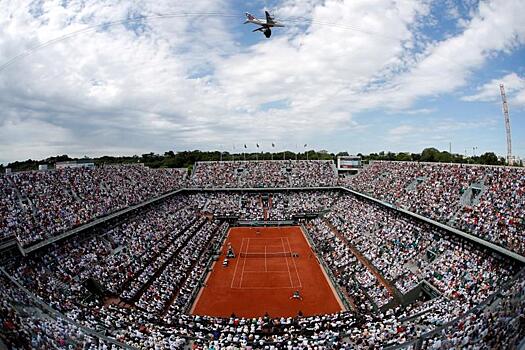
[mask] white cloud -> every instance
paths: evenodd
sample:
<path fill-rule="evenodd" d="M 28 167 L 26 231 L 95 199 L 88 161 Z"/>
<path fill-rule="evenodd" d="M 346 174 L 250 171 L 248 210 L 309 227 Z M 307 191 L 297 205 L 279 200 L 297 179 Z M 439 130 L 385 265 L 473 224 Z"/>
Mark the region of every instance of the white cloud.
<path fill-rule="evenodd" d="M 467 130 L 480 130 L 493 129 L 497 123 L 494 119 L 482 118 L 474 122 L 463 122 L 455 120 L 451 118 L 441 118 L 439 119 L 430 118 L 411 124 L 402 124 L 389 129 L 386 135 L 388 140 L 395 144 L 402 144 L 407 146 L 411 144 L 418 143 L 422 145 L 427 145 L 435 141 L 449 141 L 454 139 L 457 133 Z"/>
<path fill-rule="evenodd" d="M 398 110 L 393 110 L 388 113 L 392 114 L 411 115 L 418 115 L 416 116 L 435 113 L 439 109 L 435 108 L 418 108 L 418 109 Z"/>
<path fill-rule="evenodd" d="M 500 102 L 501 100 L 500 89 L 499 84 L 504 83 L 505 91 L 510 104 L 525 106 L 525 78 L 513 72 L 499 78 L 490 81 L 477 88 L 476 94 L 462 97 L 462 100 L 472 102 L 476 102 L 480 101 L 485 102 Z"/>
<path fill-rule="evenodd" d="M 152 19 L 94 30 L 48 46 L 16 61 L 0 73 L 0 123 L 19 136 L 2 144 L 9 149 L 0 154 L 0 162 L 31 157 L 43 153 L 68 153 L 75 155 L 110 153 L 135 153 L 197 147 L 202 149 L 213 148 L 220 144 L 243 143 L 255 140 L 272 140 L 282 144 L 299 142 L 313 144 L 313 139 L 346 128 L 362 130 L 364 122 L 355 119 L 354 114 L 373 109 L 427 113 L 435 111 L 427 106 L 411 109 L 417 99 L 453 92 L 466 84 L 471 73 L 482 66 L 494 52 L 508 52 L 524 41 L 525 31 L 520 14 L 525 12 L 525 2 L 517 0 L 494 0 L 481 3 L 460 35 L 438 42 L 428 41 L 420 29 L 432 6 L 431 1 L 350 0 L 285 0 L 277 3 L 275 13 L 283 19 L 300 16 L 311 19 L 305 25 L 292 20 L 286 28 L 276 30 L 270 41 L 242 24 L 242 13 L 223 0 L 131 2 L 105 0 L 69 1 L 45 1 L 42 6 L 28 0 L 2 3 L 0 14 L 0 64 L 23 52 L 55 38 L 91 26 L 139 15 L 173 14 L 171 19 Z M 203 16 L 180 17 L 183 12 L 204 12 L 239 13 L 239 17 Z M 22 130 L 37 126 L 40 132 L 23 134 Z M 517 93 L 514 99 L 525 102 L 525 93 Z M 276 101 L 286 101 L 277 108 L 267 109 Z"/>
<path fill-rule="evenodd" d="M 385 103 L 402 108 L 409 106 L 418 98 L 453 92 L 460 87 L 465 86 L 469 77 L 475 69 L 479 69 L 496 52 L 509 52 L 519 44 L 523 45 L 525 41 L 525 23 L 522 19 L 521 13 L 525 13 L 525 2 L 518 0 L 511 1 L 503 0 L 480 2 L 478 11 L 466 26 L 462 34 L 429 45 L 423 57 L 407 67 L 407 71 L 397 76 L 388 83 L 371 92 L 371 103 Z"/>
<path fill-rule="evenodd" d="M 14 151 L 21 153 L 30 155 L 34 159 L 40 159 L 45 158 L 51 155 L 62 154 L 68 145 L 74 143 L 74 139 L 69 131 L 62 127 L 45 122 L 33 119 L 22 119 L 14 118 L 0 124 L 0 159 L 12 159 L 11 153 Z"/>
<path fill-rule="evenodd" d="M 401 136 L 410 133 L 414 132 L 417 129 L 413 126 L 409 125 L 401 125 L 390 129 L 388 133 L 393 136 Z"/>

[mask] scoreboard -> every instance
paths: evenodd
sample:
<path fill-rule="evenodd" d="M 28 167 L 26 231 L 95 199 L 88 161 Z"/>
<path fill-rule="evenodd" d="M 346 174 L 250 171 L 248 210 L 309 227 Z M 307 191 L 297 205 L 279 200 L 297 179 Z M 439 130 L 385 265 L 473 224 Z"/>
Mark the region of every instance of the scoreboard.
<path fill-rule="evenodd" d="M 337 159 L 337 166 L 338 170 L 348 170 L 352 169 L 361 168 L 362 164 L 361 163 L 361 157 L 359 156 L 338 156 Z"/>

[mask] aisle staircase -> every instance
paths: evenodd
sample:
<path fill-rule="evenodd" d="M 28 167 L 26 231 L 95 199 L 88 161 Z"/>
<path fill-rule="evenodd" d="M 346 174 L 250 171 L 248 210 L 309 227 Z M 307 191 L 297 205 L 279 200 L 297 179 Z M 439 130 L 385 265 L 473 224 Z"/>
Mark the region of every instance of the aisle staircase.
<path fill-rule="evenodd" d="M 477 183 L 473 183 L 465 190 L 460 199 L 460 203 L 462 207 L 469 206 L 474 206 L 480 203 L 480 199 L 486 188 L 484 184 L 483 180 Z"/>
<path fill-rule="evenodd" d="M 13 181 L 9 176 L 5 176 L 9 184 L 13 190 L 17 198 L 19 206 L 24 212 L 27 212 L 29 208 L 30 209 L 33 216 L 36 216 L 37 210 L 35 206 L 29 197 L 26 196 L 21 194 L 21 193 Z"/>
<path fill-rule="evenodd" d="M 423 182 L 427 180 L 427 177 L 423 176 L 420 176 L 415 179 L 406 186 L 406 190 L 407 192 L 411 192 L 416 190 L 418 185 L 422 184 Z"/>

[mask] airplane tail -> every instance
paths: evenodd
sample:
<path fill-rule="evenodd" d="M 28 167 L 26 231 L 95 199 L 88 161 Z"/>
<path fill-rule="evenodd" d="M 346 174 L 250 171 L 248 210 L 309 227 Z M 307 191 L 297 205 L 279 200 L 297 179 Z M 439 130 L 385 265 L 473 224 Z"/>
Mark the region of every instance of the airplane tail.
<path fill-rule="evenodd" d="M 249 21 L 257 20 L 257 18 L 249 13 L 247 12 L 245 13 L 247 20 L 244 22 L 245 24 L 251 22 Z"/>

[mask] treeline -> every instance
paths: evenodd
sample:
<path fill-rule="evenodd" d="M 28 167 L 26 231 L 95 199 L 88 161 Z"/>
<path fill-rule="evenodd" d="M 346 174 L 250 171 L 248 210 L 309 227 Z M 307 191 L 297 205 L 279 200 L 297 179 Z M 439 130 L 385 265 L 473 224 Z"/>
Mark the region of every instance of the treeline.
<path fill-rule="evenodd" d="M 176 153 L 172 151 L 165 152 L 163 155 L 153 153 L 143 154 L 142 156 L 122 157 L 113 157 L 105 156 L 94 160 L 96 165 L 105 164 L 136 163 L 143 163 L 148 166 L 154 168 L 164 167 L 171 168 L 187 168 L 191 169 L 196 161 L 217 161 L 262 160 L 270 160 L 309 159 L 330 160 L 335 158 L 335 155 L 326 151 L 318 151 L 312 150 L 301 153 L 295 153 L 290 151 L 270 153 L 271 152 L 245 153 L 235 153 L 215 151 L 203 151 L 195 150 L 193 151 L 182 151 Z"/>
<path fill-rule="evenodd" d="M 196 161 L 218 161 L 222 160 L 226 161 L 253 160 L 284 160 L 296 159 L 301 160 L 305 159 L 328 160 L 335 159 L 336 155 L 323 150 L 319 151 L 312 150 L 300 153 L 296 153 L 289 151 L 282 152 L 236 153 L 213 151 L 206 151 L 194 150 L 192 151 L 183 151 L 179 152 L 169 151 L 163 154 L 149 153 L 140 155 L 126 156 L 104 156 L 96 158 L 91 158 L 96 166 L 107 164 L 133 164 L 142 163 L 147 166 L 153 168 L 187 168 L 191 169 Z M 7 166 L 0 165 L 0 169 L 3 174 L 5 168 L 11 168 L 13 172 L 20 171 L 36 170 L 41 165 L 46 164 L 52 168 L 56 162 L 79 160 L 81 158 L 72 158 L 67 155 L 61 155 L 39 160 L 34 160 L 18 161 L 7 164 Z"/>
<path fill-rule="evenodd" d="M 104 156 L 93 159 L 95 165 L 114 164 L 131 164 L 142 163 L 149 167 L 156 168 L 187 168 L 191 170 L 196 161 L 243 160 L 296 160 L 335 160 L 338 155 L 348 155 L 348 152 L 330 153 L 324 150 L 318 151 L 313 150 L 297 153 L 289 151 L 281 152 L 237 153 L 233 154 L 228 152 L 195 150 L 178 152 L 170 151 L 161 154 L 149 153 L 140 155 L 118 157 L 112 156 Z M 398 153 L 388 152 L 371 153 L 367 155 L 359 154 L 365 162 L 372 160 L 437 162 L 497 165 L 506 165 L 504 157 L 497 157 L 492 151 L 478 156 L 465 157 L 461 155 L 438 150 L 434 148 L 426 148 L 420 153 L 410 153 L 402 152 Z M 72 158 L 67 155 L 61 155 L 39 160 L 29 160 L 10 163 L 6 166 L 0 164 L 0 172 L 4 172 L 5 168 L 10 168 L 15 171 L 37 170 L 39 165 L 47 164 L 51 168 L 56 162 L 78 160 L 80 158 Z"/>
<path fill-rule="evenodd" d="M 452 154 L 446 151 L 440 151 L 434 148 L 426 148 L 420 153 L 407 153 L 403 152 L 397 153 L 388 152 L 372 153 L 368 155 L 362 155 L 363 159 L 368 160 L 408 161 L 434 162 L 453 163 L 464 163 L 490 165 L 506 165 L 507 163 L 505 158 L 496 156 L 496 154 L 492 152 L 487 152 L 478 156 L 470 156 L 466 157 L 460 154 Z"/>

